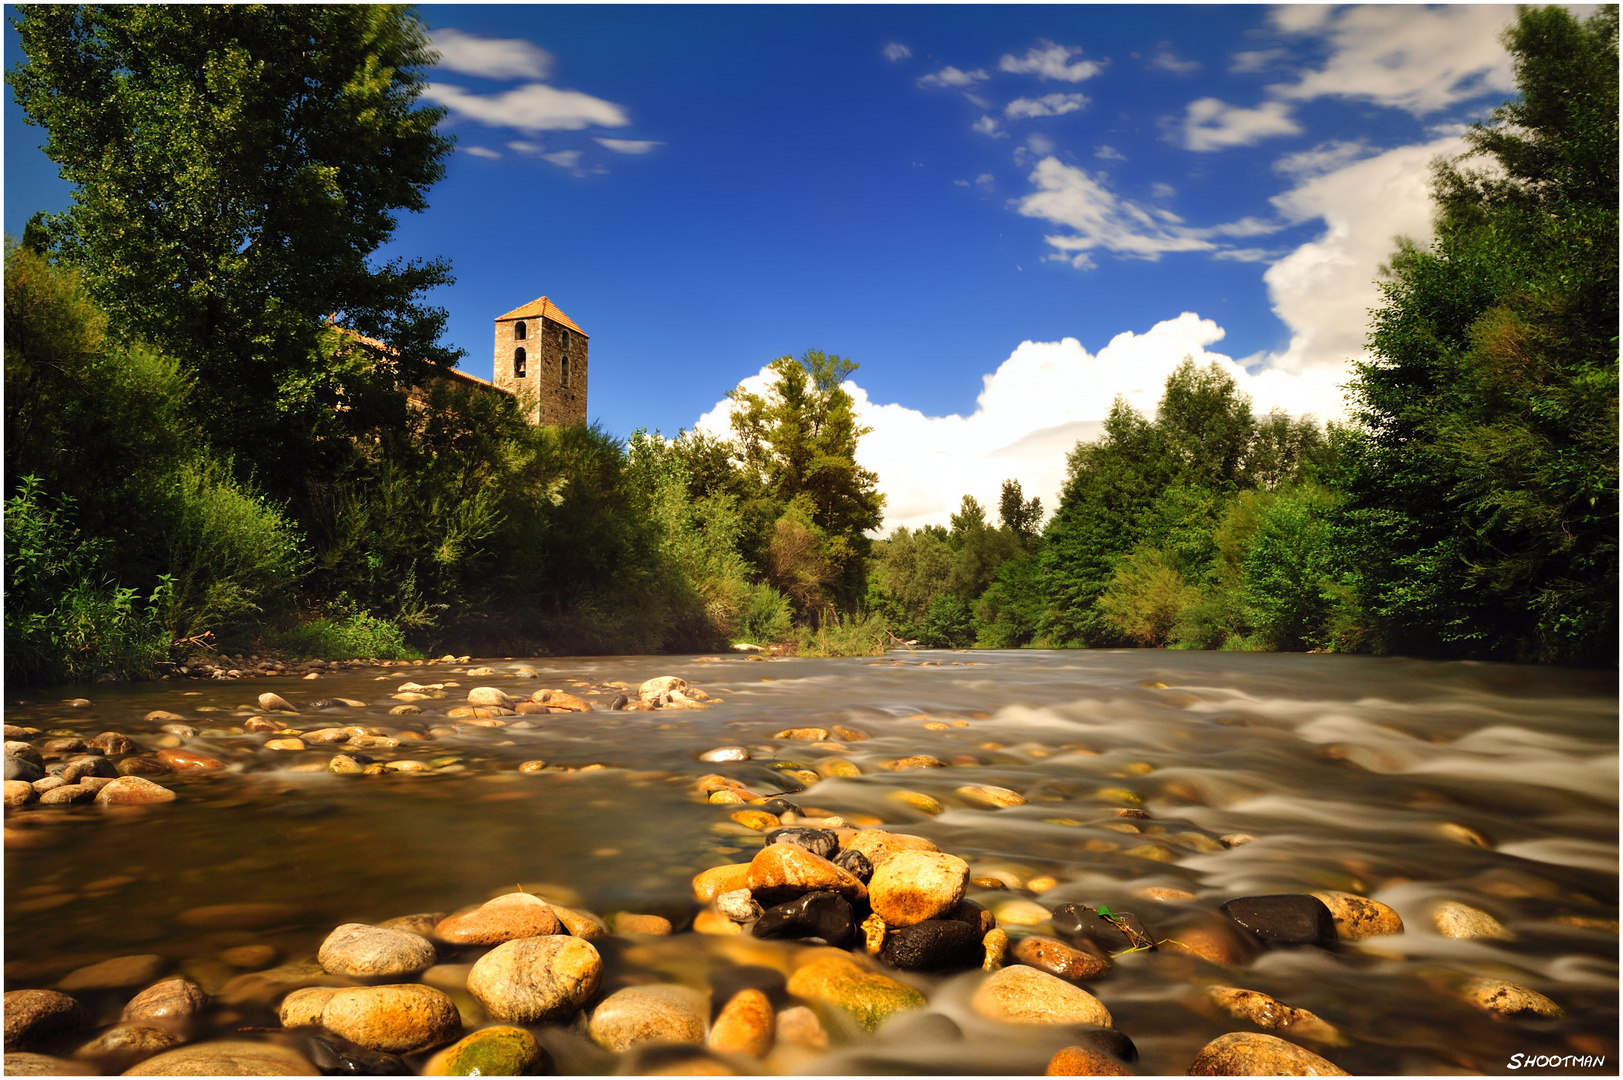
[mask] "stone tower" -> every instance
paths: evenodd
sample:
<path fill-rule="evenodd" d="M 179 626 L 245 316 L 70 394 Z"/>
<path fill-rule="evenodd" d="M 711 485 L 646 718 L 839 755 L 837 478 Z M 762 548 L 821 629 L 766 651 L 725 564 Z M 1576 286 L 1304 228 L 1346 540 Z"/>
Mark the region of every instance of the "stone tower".
<path fill-rule="evenodd" d="M 544 296 L 496 318 L 494 344 L 494 385 L 513 394 L 532 425 L 584 425 L 587 420 L 588 337 L 575 323 Z"/>

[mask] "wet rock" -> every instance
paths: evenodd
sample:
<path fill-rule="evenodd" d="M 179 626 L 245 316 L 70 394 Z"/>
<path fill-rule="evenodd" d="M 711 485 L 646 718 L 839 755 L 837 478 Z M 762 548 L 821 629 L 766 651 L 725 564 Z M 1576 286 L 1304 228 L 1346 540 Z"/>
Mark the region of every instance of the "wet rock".
<path fill-rule="evenodd" d="M 968 864 L 955 856 L 939 852 L 906 851 L 897 853 L 876 867 L 870 883 L 869 898 L 873 910 L 891 927 L 905 926 L 938 917 L 954 908 L 963 897 L 969 874 Z"/>
<path fill-rule="evenodd" d="M 5 753 L 4 758 L 4 780 L 31 783 L 44 777 L 46 772 L 40 765 L 11 753 Z"/>
<path fill-rule="evenodd" d="M 77 969 L 65 976 L 57 985 L 58 989 L 68 993 L 121 989 L 150 983 L 165 967 L 165 959 L 152 953 L 119 957 Z"/>
<path fill-rule="evenodd" d="M 925 1007 L 925 998 L 917 990 L 898 981 L 863 968 L 847 955 L 829 954 L 819 957 L 797 969 L 788 980 L 787 987 L 790 994 L 803 998 L 826 1002 L 843 1010 L 867 1031 L 874 1032 L 889 1017 L 900 1011 Z"/>
<path fill-rule="evenodd" d="M 439 1052 L 425 1066 L 422 1074 L 433 1076 L 513 1076 L 532 1075 L 546 1060 L 547 1056 L 533 1035 L 524 1029 L 510 1026 L 494 1026 L 477 1031 Z"/>
<path fill-rule="evenodd" d="M 737 923 L 748 923 L 760 918 L 764 910 L 760 904 L 754 900 L 748 888 L 718 894 L 715 899 L 716 911 Z"/>
<path fill-rule="evenodd" d="M 267 741 L 264 745 L 265 749 L 277 751 L 297 751 L 307 749 L 306 745 L 300 738 L 287 738 Z"/>
<path fill-rule="evenodd" d="M 605 922 L 589 912 L 580 911 L 554 904 L 553 911 L 561 926 L 560 932 L 588 941 L 595 941 L 609 936 L 610 930 Z"/>
<path fill-rule="evenodd" d="M 66 994 L 51 990 L 26 989 L 6 992 L 3 999 L 4 1049 L 8 1051 L 28 1049 L 54 1037 L 90 1026 L 92 1019 L 78 1001 Z"/>
<path fill-rule="evenodd" d="M 793 844 L 803 848 L 824 859 L 833 860 L 839 849 L 838 836 L 832 830 L 817 828 L 795 827 L 773 829 L 764 836 L 764 844 Z"/>
<path fill-rule="evenodd" d="M 472 706 L 490 706 L 504 708 L 511 708 L 515 702 L 514 698 L 498 688 L 488 687 L 477 687 L 470 690 L 467 696 L 468 704 Z"/>
<path fill-rule="evenodd" d="M 1552 1000 L 1519 984 L 1496 978 L 1474 978 L 1461 989 L 1465 1000 L 1483 1010 L 1502 1015 L 1529 1013 L 1549 1017 L 1565 1016 L 1564 1010 Z"/>
<path fill-rule="evenodd" d="M 995 917 L 1000 925 L 1013 926 L 1035 926 L 1047 921 L 1051 918 L 1050 910 L 1030 900 L 1018 899 L 1000 903 L 994 909 Z"/>
<path fill-rule="evenodd" d="M 161 761 L 152 758 L 138 757 L 127 757 L 117 763 L 117 772 L 122 776 L 139 776 L 144 777 L 168 774 L 174 771 L 171 767 Z"/>
<path fill-rule="evenodd" d="M 733 995 L 722 1008 L 716 1017 L 706 1042 L 713 1049 L 724 1052 L 744 1054 L 755 1057 L 764 1057 L 773 1045 L 776 1018 L 769 997 L 759 989 L 746 988 Z"/>
<path fill-rule="evenodd" d="M 593 945 L 573 936 L 556 935 L 515 939 L 499 945 L 476 962 L 468 975 L 467 989 L 494 1019 L 524 1024 L 567 1019 L 597 990 L 602 971 L 602 960 Z"/>
<path fill-rule="evenodd" d="M 738 746 L 730 746 L 717 748 L 700 754 L 699 760 L 706 762 L 741 761 L 750 759 L 750 754 L 746 748 Z"/>
<path fill-rule="evenodd" d="M 1050 1060 L 1045 1071 L 1046 1076 L 1128 1076 L 1135 1075 L 1131 1070 L 1111 1056 L 1093 1048 L 1081 1046 L 1067 1046 L 1056 1052 Z"/>
<path fill-rule="evenodd" d="M 1404 933 L 1401 917 L 1391 907 L 1356 894 L 1338 891 L 1320 891 L 1312 894 L 1330 910 L 1339 940 L 1354 941 L 1374 936 Z"/>
<path fill-rule="evenodd" d="M 874 865 L 860 850 L 848 848 L 839 852 L 832 860 L 835 864 L 850 873 L 860 881 L 866 884 L 870 883 L 874 872 Z"/>
<path fill-rule="evenodd" d="M 1337 939 L 1335 921 L 1328 907 L 1316 897 L 1308 894 L 1278 894 L 1231 899 L 1220 906 L 1222 911 L 1265 943 L 1272 945 L 1304 945 L 1333 946 Z"/>
<path fill-rule="evenodd" d="M 185 1019 L 200 1012 L 208 1005 L 209 997 L 198 985 L 185 979 L 175 978 L 162 981 L 146 988 L 129 1001 L 123 1009 L 121 1019 L 127 1022 L 158 1020 L 172 1022 Z"/>
<path fill-rule="evenodd" d="M 921 792 L 906 790 L 898 790 L 891 793 L 886 797 L 892 801 L 932 816 L 937 816 L 945 812 L 945 808 L 941 803 L 930 796 Z"/>
<path fill-rule="evenodd" d="M 855 938 L 854 912 L 851 903 L 837 893 L 829 891 L 817 891 L 766 909 L 759 917 L 751 931 L 755 937 L 770 939 L 817 939 L 831 946 L 844 947 Z"/>
<path fill-rule="evenodd" d="M 881 767 L 893 771 L 924 768 L 944 768 L 946 764 L 933 756 L 925 755 L 912 755 L 880 763 Z"/>
<path fill-rule="evenodd" d="M 58 1076 L 91 1074 L 92 1070 L 82 1063 L 42 1054 L 23 1052 L 5 1052 L 3 1059 L 3 1074 L 15 1076 Z"/>
<path fill-rule="evenodd" d="M 298 988 L 285 996 L 279 1007 L 278 1013 L 281 1024 L 288 1028 L 319 1026 L 325 1008 L 338 987 L 328 986 Z"/>
<path fill-rule="evenodd" d="M 702 903 L 707 903 L 723 892 L 729 892 L 749 887 L 749 876 L 752 863 L 737 863 L 712 868 L 701 872 L 694 877 L 692 887 L 695 898 Z"/>
<path fill-rule="evenodd" d="M 930 919 L 890 930 L 884 937 L 880 958 L 892 967 L 908 971 L 935 971 L 962 970 L 980 967 L 984 959 L 983 934 L 978 928 L 961 921 L 946 919 Z"/>
<path fill-rule="evenodd" d="M 780 730 L 771 737 L 776 740 L 819 742 L 825 742 L 829 740 L 829 733 L 827 729 L 816 727 L 805 727 Z"/>
<path fill-rule="evenodd" d="M 188 1076 L 313 1076 L 321 1075 L 308 1059 L 294 1050 L 277 1044 L 230 1040 L 204 1043 L 168 1051 L 151 1058 L 126 1071 L 125 1075 Z"/>
<path fill-rule="evenodd" d="M 327 973 L 365 978 L 391 978 L 418 974 L 434 964 L 436 955 L 433 945 L 418 935 L 394 929 L 384 929 L 364 924 L 351 923 L 341 925 L 331 932 L 319 948 L 318 961 Z"/>
<path fill-rule="evenodd" d="M 673 932 L 673 926 L 669 919 L 657 915 L 621 912 L 614 915 L 614 933 L 624 935 L 629 934 L 659 936 L 668 936 Z"/>
<path fill-rule="evenodd" d="M 708 1009 L 706 996 L 686 986 L 666 984 L 628 987 L 608 996 L 592 1011 L 588 1026 L 588 1035 L 598 1045 L 615 1052 L 622 1052 L 638 1044 L 650 1042 L 683 1043 L 704 1043 Z"/>
<path fill-rule="evenodd" d="M 94 801 L 98 788 L 81 784 L 65 784 L 48 789 L 40 795 L 39 800 L 42 805 L 55 805 L 84 803 Z"/>
<path fill-rule="evenodd" d="M 1158 947 L 1164 950 L 1198 957 L 1220 965 L 1239 965 L 1248 963 L 1259 948 L 1255 938 L 1242 930 L 1230 920 L 1221 924 L 1202 922 L 1177 928 L 1158 941 Z"/>
<path fill-rule="evenodd" d="M 1255 842 L 1257 838 L 1253 835 L 1246 833 L 1234 833 L 1219 837 L 1219 841 L 1226 848 L 1230 849 Z"/>
<path fill-rule="evenodd" d="M 956 788 L 957 794 L 970 801 L 993 809 L 1024 805 L 1027 801 L 1025 797 L 1011 789 L 989 785 L 970 785 Z"/>
<path fill-rule="evenodd" d="M 122 755 L 140 752 L 143 748 L 128 736 L 115 732 L 104 732 L 86 741 L 87 746 L 101 751 L 107 755 Z"/>
<path fill-rule="evenodd" d="M 7 739 L 4 744 L 4 754 L 38 765 L 43 764 L 43 758 L 40 750 L 27 741 L 19 739 Z M 50 745 L 49 741 L 46 746 Z"/>
<path fill-rule="evenodd" d="M 301 1048 L 318 1070 L 325 1075 L 374 1076 L 412 1075 L 412 1071 L 398 1055 L 364 1049 L 339 1038 L 308 1033 L 301 1041 Z"/>
<path fill-rule="evenodd" d="M 1161 886 L 1154 886 L 1136 890 L 1134 895 L 1146 899 L 1151 899 L 1166 902 L 1186 903 L 1198 900 L 1196 895 L 1185 890 Z"/>
<path fill-rule="evenodd" d="M 133 1024 L 120 1024 L 109 1029 L 76 1051 L 79 1056 L 120 1058 L 129 1063 L 173 1048 L 182 1042 L 180 1035 L 168 1028 Z"/>
<path fill-rule="evenodd" d="M 1486 849 L 1492 848 L 1492 844 L 1483 834 L 1467 826 L 1456 823 L 1446 822 L 1437 826 L 1437 832 L 1444 838 L 1463 845 Z"/>
<path fill-rule="evenodd" d="M 4 785 L 4 806 L 20 806 L 34 800 L 36 792 L 32 784 L 21 780 L 5 780 Z"/>
<path fill-rule="evenodd" d="M 780 823 L 779 816 L 762 811 L 750 809 L 735 812 L 730 815 L 730 819 L 758 831 L 767 831 L 777 828 Z"/>
<path fill-rule="evenodd" d="M 760 809 L 766 812 L 781 816 L 787 814 L 793 814 L 797 816 L 804 816 L 804 811 L 798 804 L 782 798 L 773 798 L 767 800 L 760 805 Z"/>
<path fill-rule="evenodd" d="M 278 954 L 274 947 L 267 945 L 244 945 L 223 950 L 218 954 L 221 960 L 235 967 L 250 970 L 258 970 L 269 966 L 275 962 Z"/>
<path fill-rule="evenodd" d="M 175 713 L 162 710 L 154 710 L 147 713 L 143 718 L 147 722 L 161 723 L 168 722 L 179 722 L 184 720 L 185 718 Z"/>
<path fill-rule="evenodd" d="M 981 942 L 983 952 L 982 969 L 988 971 L 995 971 L 1005 966 L 1010 948 L 1010 938 L 1007 932 L 999 928 L 994 928 L 984 935 Z"/>
<path fill-rule="evenodd" d="M 833 863 L 793 844 L 770 844 L 757 853 L 749 865 L 747 884 L 758 901 L 769 907 L 815 891 L 834 891 L 854 902 L 867 896 L 867 888 L 853 876 Z"/>
<path fill-rule="evenodd" d="M 398 984 L 370 987 L 336 989 L 326 1002 L 321 1014 L 321 1026 L 366 1049 L 394 1053 L 408 1053 L 441 1045 L 458 1037 L 462 1026 L 458 1011 L 448 996 L 438 989 L 418 984 Z"/>
<path fill-rule="evenodd" d="M 84 778 L 97 777 L 116 778 L 121 775 L 113 762 L 98 754 L 73 758 L 63 764 L 61 775 L 72 783 Z M 47 766 L 47 772 L 53 771 L 57 766 Z"/>
<path fill-rule="evenodd" d="M 447 943 L 458 945 L 493 945 L 517 939 L 553 935 L 559 933 L 559 921 L 551 906 L 540 898 L 529 893 L 517 892 L 496 897 L 473 911 L 448 917 L 435 928 L 436 936 Z"/>
<path fill-rule="evenodd" d="M 1203 1047 L 1188 1069 L 1188 1075 L 1199 1076 L 1305 1076 L 1350 1075 L 1330 1061 L 1299 1046 L 1276 1037 L 1258 1033 L 1235 1032 L 1220 1036 Z"/>
<path fill-rule="evenodd" d="M 1433 911 L 1433 922 L 1440 934 L 1451 938 L 1463 940 L 1479 939 L 1512 940 L 1515 935 L 1492 916 L 1478 909 L 1456 902 L 1444 902 Z"/>
<path fill-rule="evenodd" d="M 266 929 L 296 921 L 302 913 L 301 909 L 291 905 L 271 902 L 246 902 L 203 906 L 182 910 L 177 920 L 187 926 L 199 929 L 223 930 L 227 929 L 240 930 Z"/>
<path fill-rule="evenodd" d="M 846 850 L 855 850 L 864 855 L 876 869 L 895 854 L 904 851 L 938 851 L 937 845 L 925 838 L 878 829 L 861 829 L 845 843 Z"/>
<path fill-rule="evenodd" d="M 147 804 L 174 801 L 177 797 L 174 791 L 138 776 L 123 776 L 106 785 L 96 794 L 95 801 L 102 805 L 123 804 Z"/>
<path fill-rule="evenodd" d="M 1078 981 L 1100 977 L 1112 968 L 1109 960 L 1072 947 L 1055 938 L 1040 936 L 1022 938 L 1016 945 L 1014 955 L 1020 962 L 1070 981 Z"/>
<path fill-rule="evenodd" d="M 980 1015 L 992 1019 L 1015 1023 L 1046 1024 L 1091 1024 L 1106 1027 L 1112 1026 L 1111 1016 L 1102 1003 L 1090 993 L 1055 976 L 1025 965 L 1015 965 L 995 971 L 983 981 L 971 998 L 971 1007 Z"/>
<path fill-rule="evenodd" d="M 1154 940 L 1135 915 L 1125 912 L 1112 912 L 1110 920 L 1085 905 L 1063 904 L 1053 909 L 1052 922 L 1056 930 L 1064 936 L 1085 941 L 1111 955 L 1135 949 L 1154 947 Z"/>
<path fill-rule="evenodd" d="M 1340 1045 L 1346 1041 L 1334 1027 L 1307 1010 L 1294 1008 L 1266 994 L 1241 988 L 1214 986 L 1207 988 L 1208 997 L 1219 1007 L 1235 1018 L 1247 1020 L 1261 1027 L 1285 1031 L 1293 1037 Z"/>
<path fill-rule="evenodd" d="M 267 711 L 276 711 L 292 713 L 298 711 L 288 701 L 273 692 L 267 692 L 259 695 L 258 700 L 259 707 Z"/>

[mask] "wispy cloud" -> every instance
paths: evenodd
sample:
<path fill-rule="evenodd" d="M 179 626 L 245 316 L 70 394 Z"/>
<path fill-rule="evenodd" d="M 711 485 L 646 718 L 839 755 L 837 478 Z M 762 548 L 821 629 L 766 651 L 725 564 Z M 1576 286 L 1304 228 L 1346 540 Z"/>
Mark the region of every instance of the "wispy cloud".
<path fill-rule="evenodd" d="M 1032 74 L 1044 79 L 1079 83 L 1095 76 L 1104 68 L 1096 61 L 1073 60 L 1084 51 L 1079 47 L 1068 47 L 1043 39 L 1022 57 L 1005 54 L 999 61 L 999 70 L 1017 74 Z"/>
<path fill-rule="evenodd" d="M 978 133 L 992 137 L 1005 137 L 1006 133 L 1001 131 L 998 121 L 989 115 L 982 115 L 975 123 L 971 125 L 971 129 Z"/>
<path fill-rule="evenodd" d="M 964 71 L 949 65 L 938 72 L 925 75 L 916 80 L 919 85 L 929 87 L 969 87 L 989 77 L 983 69 Z"/>
<path fill-rule="evenodd" d="M 893 42 L 885 45 L 882 51 L 884 56 L 890 61 L 897 62 L 911 57 L 912 53 L 909 47 L 900 43 Z"/>
<path fill-rule="evenodd" d="M 1260 50 L 1240 51 L 1232 54 L 1232 61 L 1228 69 L 1232 73 L 1240 74 L 1261 72 L 1273 67 L 1287 55 L 1287 50 L 1281 46 Z"/>
<path fill-rule="evenodd" d="M 1252 109 L 1231 105 L 1213 97 L 1205 97 L 1189 103 L 1184 119 L 1174 133 L 1184 148 L 1200 153 L 1256 144 L 1264 138 L 1301 133 L 1301 127 L 1290 115 L 1290 106 L 1282 102 L 1268 101 Z"/>
<path fill-rule="evenodd" d="M 503 157 L 502 153 L 486 147 L 475 145 L 466 145 L 458 148 L 469 155 L 489 160 L 498 160 Z"/>
<path fill-rule="evenodd" d="M 1124 161 L 1128 160 L 1125 154 L 1107 144 L 1096 147 L 1093 155 L 1096 159 L 1105 160 L 1109 160 Z"/>
<path fill-rule="evenodd" d="M 551 70 L 554 59 L 550 53 L 526 40 L 483 37 L 448 27 L 432 31 L 430 37 L 432 47 L 441 54 L 437 65 L 448 70 L 495 80 L 546 79 Z"/>
<path fill-rule="evenodd" d="M 1165 71 L 1180 75 L 1190 75 L 1202 70 L 1203 66 L 1199 61 L 1181 59 L 1168 48 L 1162 48 L 1149 62 L 1149 66 L 1154 69 Z"/>
<path fill-rule="evenodd" d="M 594 137 L 595 142 L 616 153 L 638 155 L 650 153 L 655 149 L 666 144 L 661 141 L 620 139 L 605 137 Z"/>
<path fill-rule="evenodd" d="M 613 128 L 626 126 L 631 122 L 622 106 L 575 90 L 560 89 L 541 83 L 533 83 L 500 93 L 481 95 L 461 87 L 442 83 L 430 83 L 424 88 L 423 97 L 446 107 L 453 114 L 491 127 L 505 127 L 531 132 L 550 130 L 578 130 L 594 126 Z"/>
<path fill-rule="evenodd" d="M 1286 155 L 1275 162 L 1272 168 L 1283 174 L 1305 178 L 1331 172 L 1361 158 L 1369 156 L 1374 152 L 1363 139 L 1354 141 L 1334 140 L 1322 143 L 1310 149 Z"/>
<path fill-rule="evenodd" d="M 1036 99 L 1022 97 L 1008 103 L 1004 110 L 1005 118 L 1012 119 L 1058 116 L 1083 109 L 1090 101 L 1085 95 L 1078 93 L 1052 93 Z"/>

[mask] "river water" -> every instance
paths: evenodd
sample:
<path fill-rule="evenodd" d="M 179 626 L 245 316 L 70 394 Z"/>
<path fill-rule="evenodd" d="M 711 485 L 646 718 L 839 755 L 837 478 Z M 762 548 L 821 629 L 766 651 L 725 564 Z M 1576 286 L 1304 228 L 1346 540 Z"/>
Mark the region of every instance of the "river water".
<path fill-rule="evenodd" d="M 1012 900 L 1100 905 L 1135 913 L 1157 937 L 1174 937 L 1236 896 L 1335 889 L 1363 894 L 1397 910 L 1406 932 L 1336 949 L 1274 949 L 1227 968 L 1165 949 L 1120 957 L 1107 977 L 1088 984 L 1138 1050 L 1137 1072 L 1182 1074 L 1204 1043 L 1226 1032 L 1262 1030 L 1213 1008 L 1204 986 L 1243 986 L 1313 1012 L 1342 1032 L 1344 1045 L 1308 1045 L 1351 1073 L 1509 1073 L 1514 1055 L 1605 1055 L 1604 1074 L 1618 1070 L 1618 705 L 1615 673 L 1364 657 L 1144 651 L 909 653 L 853 660 L 635 657 L 485 661 L 497 674 L 471 677 L 457 664 L 358 669 L 311 680 L 175 681 L 7 696 L 7 723 L 84 736 L 118 730 L 152 747 L 177 744 L 227 762 L 228 769 L 158 777 L 180 794 L 174 803 L 131 809 L 33 804 L 7 813 L 5 988 L 47 987 L 74 969 L 113 957 L 146 953 L 216 991 L 243 973 L 217 958 L 233 945 L 271 944 L 280 962 L 307 961 L 334 925 L 462 908 L 519 886 L 606 916 L 623 911 L 666 915 L 682 930 L 698 911 L 689 884 L 699 870 L 749 860 L 761 840 L 695 792 L 699 776 L 720 772 L 763 794 L 802 786 L 782 769 L 849 760 L 861 775 L 827 777 L 791 797 L 806 808 L 925 837 L 972 864 L 971 898 L 993 908 Z M 958 1030 L 899 1022 L 873 1036 L 836 1029 L 827 1055 L 768 1059 L 781 1068 L 824 1073 L 1040 1073 L 1068 1032 L 980 1020 L 965 1004 L 982 972 L 945 977 L 905 975 Z M 240 726 L 267 689 L 301 706 L 317 698 L 351 697 L 370 704 L 299 713 L 294 729 L 348 722 L 427 736 L 373 756 L 431 761 L 432 773 L 344 776 L 314 771 L 336 748 L 276 752 Z M 681 933 L 605 946 L 605 988 L 661 979 L 719 986 L 738 963 L 786 966 L 800 945 Z M 482 684 L 523 696 L 536 687 L 561 687 L 597 703 L 593 712 L 524 717 L 534 728 L 447 728 L 443 714 Z M 612 687 L 675 674 L 721 700 L 705 711 L 606 712 Z M 1459 986 L 1476 976 L 1502 977 L 1546 995 L 1566 1011 L 1563 1018 L 1493 1016 L 1461 1000 Z M 1456 940 L 1437 933 L 1430 914 L 1440 901 L 1462 902 L 1497 917 L 1513 940 Z M 554 1030 L 540 1033 L 563 1072 L 638 1068 Z M 274 1003 L 240 989 L 210 1015 L 214 1032 L 274 1023 Z M 187 912 L 243 902 L 288 905 L 273 927 L 220 927 Z M 457 682 L 416 717 L 389 716 L 398 685 Z M 772 737 L 782 729 L 839 724 L 870 736 L 831 748 Z M 986 810 L 956 792 L 981 783 L 1020 791 L 1025 805 Z M 141 718 L 154 708 L 180 713 L 199 734 L 181 741 Z M 83 996 L 109 1024 L 133 989 Z M 706 765 L 697 755 L 727 744 L 748 747 L 752 760 Z M 899 790 L 929 794 L 946 809 L 934 817 L 895 799 Z M 922 753 L 948 766 L 890 771 L 880 763 Z M 1137 894 L 1152 885 L 1187 891 L 1195 901 L 1153 901 Z M 600 770 L 523 773 L 516 766 L 534 760 Z M 1239 832 L 1257 839 L 1231 849 L 1213 841 Z M 56 702 L 74 692 L 94 699 L 87 709 Z M 1115 810 L 1137 806 L 1150 818 L 1117 818 Z"/>

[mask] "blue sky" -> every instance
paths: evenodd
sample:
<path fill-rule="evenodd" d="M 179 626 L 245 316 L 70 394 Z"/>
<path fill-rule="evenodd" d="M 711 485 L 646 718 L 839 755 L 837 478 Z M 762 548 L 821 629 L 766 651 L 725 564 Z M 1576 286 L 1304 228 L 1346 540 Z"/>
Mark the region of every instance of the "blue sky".
<path fill-rule="evenodd" d="M 565 7 L 428 5 L 418 10 L 444 57 L 427 78 L 459 145 L 425 215 L 405 215 L 388 255 L 448 257 L 458 282 L 438 295 L 465 370 L 490 375 L 493 316 L 545 293 L 591 335 L 589 413 L 612 432 L 725 425 L 723 394 L 776 357 L 817 347 L 858 361 L 852 387 L 874 431 L 861 451 L 888 495 L 887 525 L 943 521 L 965 490 L 994 501 L 999 480 L 1015 475 L 1051 509 L 1069 446 L 1093 433 L 1117 393 L 1151 410 L 1167 371 L 1186 355 L 1227 364 L 1258 406 L 1333 417 L 1375 293 L 1372 281 L 1396 234 L 1427 234 L 1426 164 L 1513 88 L 1499 37 L 1509 7 L 1278 8 L 1225 6 Z M 65 207 L 69 194 L 7 97 L 5 229 L 15 236 L 33 210 Z M 19 62 L 15 31 L 6 28 L 6 65 Z"/>

